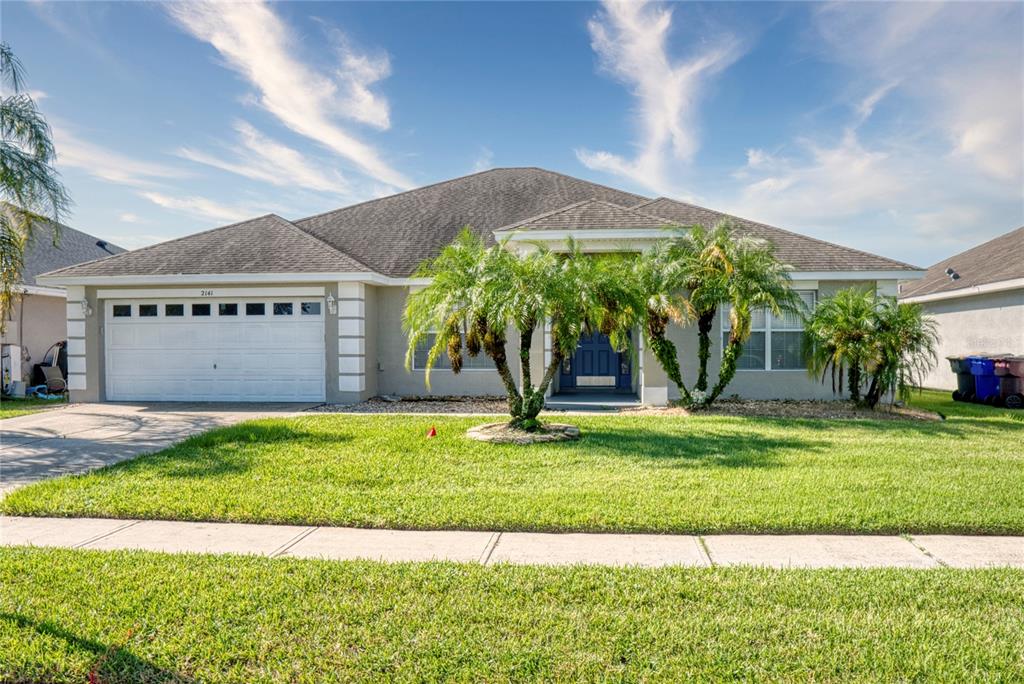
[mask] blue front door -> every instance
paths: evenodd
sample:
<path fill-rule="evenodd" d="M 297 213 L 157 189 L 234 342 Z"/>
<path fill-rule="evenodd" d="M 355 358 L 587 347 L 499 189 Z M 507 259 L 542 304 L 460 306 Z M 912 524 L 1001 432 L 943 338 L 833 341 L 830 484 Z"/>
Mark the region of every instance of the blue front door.
<path fill-rule="evenodd" d="M 596 332 L 591 335 L 582 335 L 574 356 L 563 361 L 560 374 L 560 389 L 607 389 L 630 390 L 632 386 L 630 357 L 628 352 L 620 353 L 615 351 L 606 336 Z"/>

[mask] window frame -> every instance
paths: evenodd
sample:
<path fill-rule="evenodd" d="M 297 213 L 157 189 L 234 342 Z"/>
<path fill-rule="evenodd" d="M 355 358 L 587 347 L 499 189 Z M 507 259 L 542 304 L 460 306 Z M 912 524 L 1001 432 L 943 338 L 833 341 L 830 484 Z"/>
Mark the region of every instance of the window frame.
<path fill-rule="evenodd" d="M 463 331 L 462 335 L 464 355 L 464 363 L 459 373 L 470 372 L 498 372 L 493 360 L 481 349 L 480 353 L 477 358 L 482 357 L 486 359 L 491 365 L 488 367 L 470 367 L 465 364 L 467 360 L 473 358 L 468 356 L 465 352 L 465 334 Z M 414 349 L 411 370 L 419 372 L 426 372 L 427 368 L 423 367 L 417 365 L 416 351 Z M 430 369 L 432 373 L 439 372 L 453 373 L 451 367 L 440 367 L 436 366 Z M 436 337 L 438 331 L 429 331 L 427 335 Z M 426 347 L 428 354 L 430 348 L 434 345 L 432 340 Z"/>
<path fill-rule="evenodd" d="M 765 337 L 764 358 L 765 364 L 763 368 L 736 368 L 736 372 L 770 372 L 774 373 L 787 372 L 807 372 L 806 366 L 799 368 L 772 368 L 772 332 L 803 332 L 805 323 L 801 322 L 800 327 L 774 327 L 773 315 L 767 310 L 763 310 L 764 327 L 751 327 L 751 333 L 763 333 Z M 720 360 L 725 348 L 725 335 L 730 331 L 729 310 L 728 305 L 721 308 Z M 802 288 L 793 290 L 797 295 L 810 294 L 812 301 L 810 309 L 814 309 L 818 302 L 818 289 L 812 289 Z"/>

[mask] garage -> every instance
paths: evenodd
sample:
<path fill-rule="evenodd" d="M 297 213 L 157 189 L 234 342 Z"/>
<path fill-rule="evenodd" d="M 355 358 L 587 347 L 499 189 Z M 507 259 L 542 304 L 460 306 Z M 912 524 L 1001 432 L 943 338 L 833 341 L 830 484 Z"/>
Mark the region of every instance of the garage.
<path fill-rule="evenodd" d="M 295 297 L 249 298 L 109 299 L 104 302 L 106 399 L 113 401 L 325 401 L 325 345 L 323 297 Z"/>

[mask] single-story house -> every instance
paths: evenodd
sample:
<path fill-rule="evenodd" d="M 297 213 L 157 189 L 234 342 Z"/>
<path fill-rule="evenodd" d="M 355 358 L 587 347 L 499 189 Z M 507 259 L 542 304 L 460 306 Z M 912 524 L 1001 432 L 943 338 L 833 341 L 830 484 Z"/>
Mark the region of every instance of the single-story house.
<path fill-rule="evenodd" d="M 38 278 L 43 273 L 121 253 L 125 250 L 104 240 L 64 225 L 58 226 L 59 241 L 54 245 L 55 224 L 48 222 L 37 222 L 25 254 L 20 282 L 16 289 L 21 293 L 10 311 L 4 312 L 6 323 L 0 342 L 4 347 L 4 353 L 13 355 L 11 380 L 26 380 L 32 364 L 41 362 L 45 353 L 53 344 L 66 338 L 66 289 L 59 285 L 41 283 Z"/>
<path fill-rule="evenodd" d="M 903 285 L 900 292 L 900 301 L 917 303 L 937 322 L 939 337 L 938 360 L 923 381 L 926 387 L 955 390 L 958 384 L 945 357 L 976 353 L 1007 353 L 1024 355 L 1024 226 L 930 266 L 922 279 Z"/>
<path fill-rule="evenodd" d="M 460 375 L 435 369 L 429 391 L 424 381 L 425 352 L 416 354 L 411 371 L 404 366 L 407 341 L 402 329 L 402 313 L 409 289 L 424 285 L 413 273 L 467 225 L 490 242 L 507 239 L 511 249 L 542 241 L 563 249 L 567 237 L 576 238 L 587 251 L 638 249 L 665 235 L 664 225 L 712 224 L 730 218 L 739 229 L 771 241 L 791 268 L 795 286 L 809 304 L 851 284 L 867 285 L 894 296 L 898 281 L 919 277 L 924 272 L 911 265 L 666 198 L 653 199 L 538 168 L 498 168 L 293 221 L 268 215 L 47 274 L 46 283 L 68 287 L 68 332 L 71 399 L 75 401 L 132 400 L 278 400 L 351 402 L 377 395 L 502 395 L 502 384 L 485 356 L 467 360 Z M 801 365 L 799 318 L 759 316 L 730 392 L 749 397 L 832 397 L 831 389 L 810 378 Z M 636 358 L 615 353 L 604 338 L 584 339 L 576 356 L 564 363 L 552 391 L 597 390 L 634 394 L 643 402 L 659 406 L 675 396 L 675 390 L 641 340 Z M 535 378 L 550 354 L 548 334 L 534 337 Z M 671 337 L 684 351 L 696 348 L 695 329 L 676 327 Z M 727 319 L 724 313 L 715 332 L 717 355 Z M 692 353 L 685 353 L 685 373 L 693 379 Z"/>

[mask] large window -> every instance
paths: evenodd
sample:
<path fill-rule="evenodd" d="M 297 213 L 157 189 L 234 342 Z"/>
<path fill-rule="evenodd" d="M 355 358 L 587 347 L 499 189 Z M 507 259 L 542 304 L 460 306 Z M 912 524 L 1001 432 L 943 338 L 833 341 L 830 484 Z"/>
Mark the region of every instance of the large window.
<path fill-rule="evenodd" d="M 738 370 L 797 370 L 805 368 L 803 353 L 803 313 L 786 313 L 780 318 L 759 309 L 752 314 L 751 336 L 745 344 L 737 364 Z M 797 291 L 805 309 L 804 313 L 809 312 L 814 308 L 816 300 L 816 292 L 812 290 Z M 722 309 L 723 347 L 727 344 L 730 330 L 729 308 L 727 306 Z"/>
<path fill-rule="evenodd" d="M 491 370 L 495 368 L 493 361 L 482 350 L 475 358 L 470 356 L 465 349 L 465 336 L 463 333 L 463 361 L 462 370 Z M 430 332 L 418 345 L 414 353 L 413 366 L 414 370 L 425 370 L 430 349 L 436 341 L 436 334 Z M 442 353 L 435 362 L 434 369 L 450 369 L 451 367 L 447 354 Z"/>

